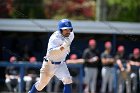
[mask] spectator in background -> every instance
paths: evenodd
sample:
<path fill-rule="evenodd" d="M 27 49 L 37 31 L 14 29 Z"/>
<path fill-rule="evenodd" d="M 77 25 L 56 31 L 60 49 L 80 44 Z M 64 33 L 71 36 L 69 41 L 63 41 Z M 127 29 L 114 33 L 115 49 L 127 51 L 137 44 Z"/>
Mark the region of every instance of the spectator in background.
<path fill-rule="evenodd" d="M 76 68 L 69 68 L 71 74 L 73 78 L 73 86 L 72 84 L 73 88 L 73 93 L 76 93 L 78 88 L 79 80 L 79 76 L 78 78 L 79 72 L 80 71 Z M 71 54 L 69 59 L 67 60 L 66 61 L 67 64 L 80 64 L 84 63 L 84 59 L 78 59 L 77 55 L 75 54 Z"/>
<path fill-rule="evenodd" d="M 84 68 L 85 72 L 85 83 L 86 85 L 84 91 L 85 93 L 89 93 L 91 90 L 91 93 L 95 93 L 96 91 L 96 84 L 98 71 L 99 61 L 99 53 L 97 49 L 96 48 L 96 41 L 94 39 L 90 39 L 92 40 L 89 40 L 89 47 L 88 48 L 84 50 L 83 57 L 84 60 L 85 58 L 85 63 L 84 64 L 85 70 Z"/>
<path fill-rule="evenodd" d="M 25 90 L 28 91 L 29 91 L 29 90 L 33 83 L 37 81 L 39 77 L 38 76 L 39 71 L 37 74 L 37 69 L 35 68 L 27 68 L 26 76 L 24 76 L 24 80 L 26 84 L 25 86 Z M 34 56 L 29 58 L 29 62 L 33 64 L 37 62 L 36 56 L 35 58 Z"/>
<path fill-rule="evenodd" d="M 112 45 L 110 41 L 106 41 L 108 42 L 105 42 L 105 50 L 101 55 L 101 61 L 103 66 L 102 70 L 101 74 L 102 72 L 102 85 L 101 92 L 104 93 L 112 93 L 113 91 L 113 82 L 114 76 L 113 71 L 114 73 L 114 66 L 113 68 L 114 64 L 114 59 L 112 54 L 111 56 L 111 51 Z M 109 92 L 106 92 L 107 85 L 108 83 Z"/>
<path fill-rule="evenodd" d="M 133 54 L 130 54 L 129 58 L 129 62 L 131 66 L 132 71 L 131 69 L 131 74 L 130 77 L 131 75 L 132 85 L 132 93 L 137 93 L 137 84 L 138 80 L 137 82 L 138 78 L 138 74 L 140 65 L 140 52 L 139 48 L 135 48 L 133 51 Z"/>
<path fill-rule="evenodd" d="M 7 87 L 10 92 L 17 92 L 18 88 L 19 80 L 19 75 L 18 68 L 13 66 L 9 66 L 6 68 L 6 72 L 5 77 L 6 77 L 5 82 Z M 17 60 L 15 56 L 12 56 L 10 59 L 11 64 L 15 63 Z"/>
<path fill-rule="evenodd" d="M 71 54 L 70 57 L 70 59 L 66 60 L 66 63 L 69 64 L 77 64 L 82 63 L 80 64 L 84 63 L 85 60 L 81 58 L 82 59 L 78 59 L 76 54 Z"/>
<path fill-rule="evenodd" d="M 115 56 L 116 63 L 117 63 L 119 68 L 117 72 L 118 72 L 118 93 L 124 93 L 124 87 L 125 89 L 124 85 L 126 84 L 126 93 L 131 93 L 131 89 L 130 76 L 130 66 L 128 62 L 127 63 L 127 58 L 125 54 L 125 50 L 124 46 L 120 45 L 117 50 L 117 52 Z"/>

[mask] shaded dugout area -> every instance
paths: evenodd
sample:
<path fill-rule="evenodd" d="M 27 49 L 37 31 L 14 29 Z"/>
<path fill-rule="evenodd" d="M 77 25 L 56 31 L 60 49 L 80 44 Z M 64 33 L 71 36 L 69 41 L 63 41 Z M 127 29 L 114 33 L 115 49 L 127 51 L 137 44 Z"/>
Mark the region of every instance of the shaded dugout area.
<path fill-rule="evenodd" d="M 18 60 L 24 60 L 25 62 L 24 54 L 26 54 L 26 53 L 30 56 L 35 56 L 37 59 L 37 61 L 42 62 L 43 59 L 42 59 L 46 52 L 47 47 L 48 39 L 52 33 L 48 33 L 42 32 L 43 33 L 35 32 L 0 32 L 0 48 L 1 50 L 0 55 L 2 55 L 0 59 L 2 61 L 9 61 L 9 58 L 14 55 L 15 56 L 17 56 Z M 116 48 L 120 45 L 124 45 L 126 50 L 126 54 L 128 55 L 132 52 L 135 47 L 140 47 L 140 39 L 138 35 L 120 35 L 102 34 L 86 34 L 76 33 L 75 36 L 75 38 L 72 44 L 71 49 L 71 54 L 75 53 L 76 54 L 78 55 L 78 58 L 81 58 L 83 53 L 84 49 L 88 47 L 88 40 L 92 38 L 96 39 L 97 43 L 97 47 L 100 51 L 100 53 L 103 52 L 104 48 L 104 42 L 109 41 L 111 41 L 113 45 L 112 52 L 114 55 L 116 51 Z M 0 79 L 1 85 L 3 85 L 4 84 L 4 86 L 1 86 L 0 90 L 2 91 L 7 89 L 4 82 L 5 76 L 4 77 L 5 68 L 1 68 L 0 73 L 1 71 L 1 75 Z M 98 79 L 99 79 L 97 84 L 99 84 L 96 86 L 101 86 L 100 83 L 101 83 L 100 81 L 101 77 L 99 73 Z M 101 69 L 100 67 L 99 69 Z M 69 59 L 69 56 L 68 57 Z M 97 88 L 98 90 L 98 87 Z"/>

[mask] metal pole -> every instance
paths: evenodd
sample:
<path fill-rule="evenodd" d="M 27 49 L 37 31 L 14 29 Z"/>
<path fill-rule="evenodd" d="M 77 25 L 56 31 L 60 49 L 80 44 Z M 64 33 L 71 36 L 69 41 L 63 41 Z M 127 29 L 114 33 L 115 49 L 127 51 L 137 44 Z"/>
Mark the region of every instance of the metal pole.
<path fill-rule="evenodd" d="M 113 54 L 117 53 L 116 52 L 116 36 L 117 35 L 113 34 L 113 41 L 112 39 L 113 47 Z"/>
<path fill-rule="evenodd" d="M 79 86 L 79 93 L 83 93 L 83 87 L 82 89 L 83 81 L 83 72 L 82 68 L 83 70 L 83 65 L 80 65 L 80 69 L 79 67 L 80 71 L 80 73 L 79 77 L 80 81 Z"/>
<path fill-rule="evenodd" d="M 19 89 L 19 93 L 23 93 L 23 86 L 24 88 L 23 84 L 24 85 L 23 81 L 24 82 L 23 80 L 24 76 L 24 66 L 20 66 L 20 76 Z"/>

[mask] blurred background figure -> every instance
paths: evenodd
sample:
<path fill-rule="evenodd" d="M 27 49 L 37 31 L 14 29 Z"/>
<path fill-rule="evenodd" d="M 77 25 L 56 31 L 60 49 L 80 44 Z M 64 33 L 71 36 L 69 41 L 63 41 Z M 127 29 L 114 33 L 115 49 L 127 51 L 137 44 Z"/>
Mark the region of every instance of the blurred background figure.
<path fill-rule="evenodd" d="M 131 75 L 132 87 L 132 93 L 137 93 L 137 87 L 138 89 L 137 85 L 138 87 L 138 81 L 139 83 L 138 78 L 139 71 L 140 63 L 140 52 L 139 48 L 135 48 L 133 51 L 133 54 L 130 54 L 129 59 L 129 60 L 131 67 L 132 71 L 131 69 L 131 73 L 130 77 Z"/>
<path fill-rule="evenodd" d="M 81 64 L 85 62 L 86 61 L 82 58 L 78 58 L 77 55 L 78 54 L 71 54 L 69 59 L 67 60 L 66 61 L 67 64 L 77 64 L 81 63 Z"/>
<path fill-rule="evenodd" d="M 118 93 L 124 93 L 124 90 L 126 84 L 126 93 L 131 93 L 131 88 L 130 73 L 130 65 L 127 61 L 127 58 L 125 54 L 125 49 L 123 45 L 120 45 L 117 50 L 117 52 L 115 56 L 115 59 L 117 64 L 119 68 L 117 72 L 118 72 Z"/>
<path fill-rule="evenodd" d="M 73 93 L 77 93 L 78 91 L 79 86 L 78 88 L 79 80 L 79 70 L 76 68 L 69 68 L 70 73 L 73 78 L 73 85 L 72 83 L 73 89 Z M 79 60 L 77 54 L 71 54 L 69 59 L 67 60 L 66 61 L 67 64 L 83 64 L 84 63 L 84 59 L 80 58 Z"/>
<path fill-rule="evenodd" d="M 6 85 L 10 93 L 11 92 L 17 92 L 18 90 L 19 78 L 19 74 L 18 70 L 19 72 L 18 68 L 17 68 L 13 66 L 10 66 L 6 68 L 5 75 L 6 79 L 5 80 Z M 16 62 L 17 62 L 17 58 L 15 56 L 11 56 L 13 57 L 10 57 L 10 63 L 12 64 Z"/>
<path fill-rule="evenodd" d="M 108 42 L 105 42 L 105 49 L 103 53 L 101 55 L 101 61 L 103 66 L 102 70 L 101 74 L 102 72 L 102 84 L 101 93 L 112 93 L 113 91 L 113 80 L 114 76 L 113 71 L 114 73 L 114 66 L 113 68 L 114 64 L 114 59 L 112 54 L 111 53 L 112 45 L 110 41 L 106 41 Z M 108 83 L 108 91 L 110 92 L 106 92 L 107 85 Z"/>
<path fill-rule="evenodd" d="M 85 86 L 86 84 L 84 91 L 86 93 L 90 93 L 91 90 L 91 93 L 95 93 L 96 91 L 96 84 L 98 71 L 99 59 L 99 52 L 96 48 L 96 41 L 94 39 L 90 39 L 89 42 L 89 47 L 88 48 L 84 50 L 83 57 L 83 59 L 85 59 L 84 67 L 85 73 Z"/>
<path fill-rule="evenodd" d="M 24 77 L 25 84 L 25 88 L 26 92 L 29 91 L 30 88 L 34 82 L 36 82 L 39 77 L 37 76 L 39 75 L 38 72 L 39 72 L 37 68 L 32 68 L 34 67 L 30 68 L 27 68 L 26 71 L 26 75 Z M 30 63 L 35 64 L 37 61 L 36 57 L 32 56 L 34 57 L 30 57 L 29 60 Z"/>

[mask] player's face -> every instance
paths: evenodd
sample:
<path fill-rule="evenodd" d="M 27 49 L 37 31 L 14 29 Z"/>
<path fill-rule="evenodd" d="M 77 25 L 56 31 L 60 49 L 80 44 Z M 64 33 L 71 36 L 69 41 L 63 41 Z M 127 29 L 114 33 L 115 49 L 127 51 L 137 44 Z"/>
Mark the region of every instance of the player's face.
<path fill-rule="evenodd" d="M 69 37 L 71 30 L 69 29 L 63 29 L 62 31 L 62 35 L 66 37 Z"/>
<path fill-rule="evenodd" d="M 90 45 L 91 50 L 92 49 L 95 49 L 96 47 L 96 41 L 94 45 Z"/>

